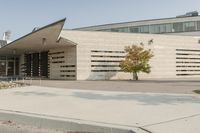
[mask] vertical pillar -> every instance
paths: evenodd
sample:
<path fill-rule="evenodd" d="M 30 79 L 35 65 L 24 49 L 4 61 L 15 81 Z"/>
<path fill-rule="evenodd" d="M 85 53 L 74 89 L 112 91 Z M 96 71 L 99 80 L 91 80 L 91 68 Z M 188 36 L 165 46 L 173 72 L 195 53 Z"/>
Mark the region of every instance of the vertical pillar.
<path fill-rule="evenodd" d="M 7 59 L 8 59 L 6 55 L 5 66 L 6 64 L 6 76 L 8 76 L 8 63 Z"/>
<path fill-rule="evenodd" d="M 13 66 L 14 72 L 13 73 L 15 77 L 16 75 L 16 57 L 14 57 L 14 68 Z"/>
<path fill-rule="evenodd" d="M 39 73 L 38 76 L 41 77 L 41 61 L 42 63 L 41 58 L 41 53 L 39 51 L 39 60 L 38 73 Z"/>
<path fill-rule="evenodd" d="M 30 72 L 31 78 L 33 75 L 33 54 L 30 54 L 31 58 L 30 56 L 31 60 L 31 68 Z"/>

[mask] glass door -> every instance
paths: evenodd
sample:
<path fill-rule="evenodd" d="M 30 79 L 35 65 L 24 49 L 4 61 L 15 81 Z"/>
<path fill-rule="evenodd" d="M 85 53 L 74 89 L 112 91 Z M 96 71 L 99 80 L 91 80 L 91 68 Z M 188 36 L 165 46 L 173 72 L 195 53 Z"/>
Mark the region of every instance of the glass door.
<path fill-rule="evenodd" d="M 0 59 L 0 76 L 6 76 L 6 61 L 1 61 Z"/>
<path fill-rule="evenodd" d="M 14 61 L 8 61 L 7 74 L 7 76 L 13 76 L 14 74 Z"/>

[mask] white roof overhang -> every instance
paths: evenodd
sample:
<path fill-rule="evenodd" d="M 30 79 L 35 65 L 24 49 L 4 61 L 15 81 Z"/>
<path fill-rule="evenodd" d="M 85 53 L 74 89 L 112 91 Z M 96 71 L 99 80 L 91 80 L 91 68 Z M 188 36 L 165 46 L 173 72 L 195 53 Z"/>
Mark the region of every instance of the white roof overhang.
<path fill-rule="evenodd" d="M 41 28 L 26 35 L 12 42 L 5 46 L 0 49 L 0 54 L 19 54 L 29 52 L 36 52 L 47 51 L 47 50 L 56 48 L 60 47 L 64 47 L 69 46 L 76 45 L 75 43 L 62 37 L 60 37 L 60 34 L 65 22 L 65 18 L 61 20 L 56 22 Z"/>

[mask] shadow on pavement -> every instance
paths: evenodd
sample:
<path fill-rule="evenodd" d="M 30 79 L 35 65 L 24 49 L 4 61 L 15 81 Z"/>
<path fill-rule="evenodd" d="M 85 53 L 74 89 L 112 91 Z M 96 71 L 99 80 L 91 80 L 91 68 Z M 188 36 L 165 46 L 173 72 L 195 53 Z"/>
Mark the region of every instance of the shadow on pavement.
<path fill-rule="evenodd" d="M 12 93 L 15 95 L 28 96 L 43 96 L 50 97 L 61 96 L 59 95 L 54 93 L 44 92 L 37 92 L 35 91 L 23 92 L 16 91 Z"/>
<path fill-rule="evenodd" d="M 74 92 L 73 95 L 75 97 L 92 100 L 120 100 L 118 101 L 127 100 L 131 100 L 139 102 L 142 104 L 148 105 L 152 105 L 169 104 L 187 103 L 195 103 L 200 104 L 200 98 L 199 98 L 192 96 L 187 96 L 173 95 L 155 94 L 129 94 L 111 95 L 105 95 L 96 93 L 84 92 Z"/>

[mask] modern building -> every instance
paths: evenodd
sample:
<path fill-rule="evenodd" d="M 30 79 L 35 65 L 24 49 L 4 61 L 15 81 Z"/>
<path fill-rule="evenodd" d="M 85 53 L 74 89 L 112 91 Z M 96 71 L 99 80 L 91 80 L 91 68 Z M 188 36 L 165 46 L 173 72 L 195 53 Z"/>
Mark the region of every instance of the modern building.
<path fill-rule="evenodd" d="M 191 12 L 184 14 L 186 15 L 181 15 L 173 18 L 155 19 L 148 20 L 134 21 L 130 22 L 116 23 L 101 25 L 87 27 L 79 28 L 74 29 L 74 30 L 91 31 L 99 31 L 116 32 L 135 33 L 143 33 L 148 34 L 146 33 L 153 34 L 162 34 L 181 35 L 189 35 L 191 36 L 200 35 L 200 17 L 198 14 L 198 12 L 194 11 L 195 12 Z"/>
<path fill-rule="evenodd" d="M 120 33 L 95 31 L 84 31 L 70 30 L 62 29 L 66 19 L 61 20 L 41 28 L 37 28 L 30 33 L 0 48 L 0 76 L 15 76 L 36 77 L 40 77 L 52 79 L 79 80 L 103 80 L 116 79 L 125 80 L 132 79 L 132 74 L 122 72 L 119 67 L 119 63 L 123 60 L 125 55 L 124 47 L 130 45 L 143 43 L 145 48 L 151 48 L 155 55 L 150 62 L 152 72 L 149 74 L 140 73 L 139 76 L 143 79 L 177 78 L 185 78 L 200 77 L 200 37 L 170 35 L 150 34 Z"/>

